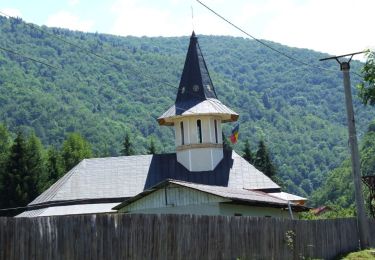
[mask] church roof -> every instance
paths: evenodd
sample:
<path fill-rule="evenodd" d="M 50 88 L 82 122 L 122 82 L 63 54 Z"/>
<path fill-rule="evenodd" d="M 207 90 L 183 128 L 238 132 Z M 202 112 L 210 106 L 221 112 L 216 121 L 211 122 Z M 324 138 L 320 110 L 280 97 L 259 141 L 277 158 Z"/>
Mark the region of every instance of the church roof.
<path fill-rule="evenodd" d="M 238 118 L 238 114 L 223 104 L 217 99 L 210 98 L 192 106 L 191 104 L 187 105 L 181 104 L 182 107 L 178 107 L 175 105 L 171 106 L 166 112 L 157 119 L 160 125 L 174 125 L 173 120 L 176 116 L 180 116 L 197 115 L 195 114 L 204 115 L 220 115 L 222 122 L 227 122 L 236 121 Z"/>
<path fill-rule="evenodd" d="M 223 119 L 224 122 L 231 121 L 236 121 L 238 118 L 238 114 L 221 103 L 218 99 L 201 50 L 197 38 L 193 32 L 191 37 L 179 86 L 176 99 L 175 104 L 171 107 L 161 116 L 158 119 L 159 124 L 164 125 L 173 125 L 172 117 L 195 113 L 196 114 L 201 114 L 220 115 Z"/>
<path fill-rule="evenodd" d="M 212 82 L 208 71 L 207 66 L 200 48 L 197 37 L 196 37 L 194 32 L 193 32 L 190 39 L 190 43 L 188 49 L 182 74 L 176 99 L 176 105 L 179 106 L 179 105 L 187 102 L 190 103 L 198 103 L 208 98 L 213 98 L 218 99 Z"/>
<path fill-rule="evenodd" d="M 65 215 L 84 214 L 111 213 L 116 212 L 113 208 L 119 204 L 118 202 L 116 203 L 109 203 L 87 204 L 79 204 L 58 206 L 60 205 L 54 206 L 46 207 L 39 209 L 32 210 L 26 211 L 16 216 L 17 217 L 33 217 L 52 216 Z"/>
<path fill-rule="evenodd" d="M 261 191 L 248 190 L 244 189 L 226 187 L 220 186 L 200 184 L 168 179 L 141 193 L 125 201 L 113 208 L 114 209 L 118 210 L 144 197 L 157 190 L 161 189 L 170 185 L 171 184 L 195 190 L 214 195 L 227 199 L 233 202 L 240 203 L 245 203 L 255 205 L 264 205 L 276 207 L 284 207 L 288 206 L 288 200 L 287 200 L 273 196 Z M 296 205 L 292 204 L 293 208 Z"/>
<path fill-rule="evenodd" d="M 220 186 L 232 188 L 258 190 L 279 191 L 280 187 L 269 178 L 233 151 L 225 151 L 223 159 L 213 171 L 197 172 L 190 172 L 183 166 L 177 162 L 176 154 L 144 155 L 101 158 L 85 159 L 29 204 L 29 206 L 41 206 L 56 203 L 67 202 L 66 204 L 100 203 L 121 202 L 123 199 L 132 197 L 153 186 L 167 179 L 171 179 L 200 184 Z"/>

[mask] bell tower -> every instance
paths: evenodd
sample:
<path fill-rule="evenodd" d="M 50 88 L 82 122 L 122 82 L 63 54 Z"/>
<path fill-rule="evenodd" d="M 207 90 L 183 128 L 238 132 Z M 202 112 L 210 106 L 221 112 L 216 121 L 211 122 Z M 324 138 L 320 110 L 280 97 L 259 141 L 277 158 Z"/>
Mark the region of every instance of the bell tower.
<path fill-rule="evenodd" d="M 223 157 L 222 123 L 236 121 L 238 118 L 238 114 L 220 102 L 218 99 L 213 85 L 203 56 L 194 31 L 191 36 L 188 50 L 179 86 L 175 104 L 169 108 L 166 112 L 157 119 L 160 125 L 174 126 L 177 161 L 190 171 L 194 172 L 214 170 Z"/>

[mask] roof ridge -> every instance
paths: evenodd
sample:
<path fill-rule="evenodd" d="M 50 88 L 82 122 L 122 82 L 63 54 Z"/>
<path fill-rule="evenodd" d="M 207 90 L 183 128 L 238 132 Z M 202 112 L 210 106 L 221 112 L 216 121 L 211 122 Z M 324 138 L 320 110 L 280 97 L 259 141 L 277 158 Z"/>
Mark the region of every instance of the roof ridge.
<path fill-rule="evenodd" d="M 40 200 L 43 199 L 42 204 L 46 197 L 50 201 L 56 196 L 59 189 L 61 187 L 77 172 L 77 169 L 81 167 L 81 164 L 87 159 L 83 159 L 75 166 L 62 177 L 56 182 L 50 186 L 47 190 L 42 193 L 36 198 L 31 202 L 27 205 L 31 205 L 38 204 L 39 199 Z M 48 193 L 53 193 L 52 196 L 48 196 L 51 195 Z"/>
<path fill-rule="evenodd" d="M 119 158 L 130 157 L 147 156 L 154 156 L 151 154 L 140 154 L 138 155 L 129 155 L 123 156 L 125 155 L 115 156 L 102 157 L 86 158 L 81 161 L 85 160 L 88 161 L 94 160 L 105 159 L 114 159 Z"/>

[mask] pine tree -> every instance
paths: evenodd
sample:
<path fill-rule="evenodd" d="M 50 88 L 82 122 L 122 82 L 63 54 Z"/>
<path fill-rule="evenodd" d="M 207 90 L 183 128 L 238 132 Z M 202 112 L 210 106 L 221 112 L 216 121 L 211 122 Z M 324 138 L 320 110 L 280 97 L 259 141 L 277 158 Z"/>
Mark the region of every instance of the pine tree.
<path fill-rule="evenodd" d="M 5 168 L 5 172 L 3 176 L 3 194 L 2 192 L 3 203 L 2 207 L 5 208 L 13 207 L 24 206 L 29 202 L 28 197 L 28 177 L 27 170 L 26 155 L 27 151 L 26 144 L 23 134 L 20 132 L 18 132 L 13 144 L 11 148 L 10 155 Z"/>
<path fill-rule="evenodd" d="M 4 188 L 3 180 L 5 173 L 5 168 L 9 157 L 11 145 L 11 140 L 10 135 L 7 129 L 4 125 L 0 124 L 0 194 L 4 194 L 3 186 Z M 3 196 L 1 196 L 0 201 L 0 208 L 3 208 Z"/>
<path fill-rule="evenodd" d="M 263 140 L 262 139 L 259 143 L 258 148 L 256 155 L 255 161 L 254 162 L 254 166 L 265 174 L 272 179 L 276 173 L 276 170 L 272 162 L 267 148 Z"/>
<path fill-rule="evenodd" d="M 66 141 L 64 141 L 62 148 L 62 155 L 64 166 L 65 173 L 71 169 L 75 166 L 83 159 L 92 157 L 92 152 L 91 145 L 78 133 L 70 133 Z"/>
<path fill-rule="evenodd" d="M 124 139 L 123 145 L 123 149 L 121 150 L 121 154 L 125 156 L 127 156 L 134 155 L 135 153 L 133 146 L 132 142 L 131 144 L 129 133 L 126 133 Z"/>
<path fill-rule="evenodd" d="M 11 144 L 11 140 L 10 135 L 7 129 L 4 125 L 0 124 L 0 170 L 3 169 L 4 165 L 6 162 L 8 158 L 10 151 Z"/>
<path fill-rule="evenodd" d="M 246 140 L 245 143 L 243 151 L 243 155 L 242 157 L 251 164 L 253 164 L 254 159 L 253 158 L 253 154 L 250 148 L 250 145 L 248 140 Z"/>
<path fill-rule="evenodd" d="M 151 138 L 149 148 L 148 146 L 147 154 L 156 154 L 157 152 L 156 153 L 156 148 L 155 143 L 153 138 Z"/>

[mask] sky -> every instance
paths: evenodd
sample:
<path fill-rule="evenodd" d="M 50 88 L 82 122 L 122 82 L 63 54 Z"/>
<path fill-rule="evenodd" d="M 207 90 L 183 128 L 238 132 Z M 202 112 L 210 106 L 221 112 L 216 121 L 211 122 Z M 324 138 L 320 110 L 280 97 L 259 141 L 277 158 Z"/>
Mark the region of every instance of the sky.
<path fill-rule="evenodd" d="M 257 38 L 269 40 L 293 47 L 305 48 L 335 55 L 339 55 L 375 48 L 375 36 L 373 29 L 375 4 L 375 0 L 200 0 L 205 4 L 250 34 Z M 195 0 L 48 0 L 0 0 L 0 10 L 8 15 L 21 17 L 24 21 L 42 25 L 65 28 L 82 31 L 104 33 L 125 36 L 129 35 L 138 36 L 173 36 L 190 35 L 193 28 L 197 34 L 214 35 L 247 36 L 235 29 L 213 14 Z M 363 59 L 362 55 L 357 58 Z"/>

